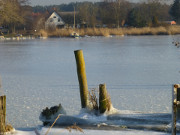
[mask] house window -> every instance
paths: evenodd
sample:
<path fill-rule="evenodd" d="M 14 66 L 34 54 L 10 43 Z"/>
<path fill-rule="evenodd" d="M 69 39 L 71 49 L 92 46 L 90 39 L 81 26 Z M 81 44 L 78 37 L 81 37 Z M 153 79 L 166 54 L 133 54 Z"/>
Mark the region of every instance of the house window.
<path fill-rule="evenodd" d="M 56 16 L 52 17 L 55 18 L 56 18 Z"/>
<path fill-rule="evenodd" d="M 50 22 L 53 22 L 53 19 L 51 17 Z"/>
<path fill-rule="evenodd" d="M 60 18 L 58 18 L 58 22 L 60 22 Z"/>

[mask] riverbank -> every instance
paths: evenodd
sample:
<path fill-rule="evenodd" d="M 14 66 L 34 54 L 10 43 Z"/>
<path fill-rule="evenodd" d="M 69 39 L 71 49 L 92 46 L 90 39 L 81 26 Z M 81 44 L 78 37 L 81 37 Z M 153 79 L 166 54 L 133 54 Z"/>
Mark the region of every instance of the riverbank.
<path fill-rule="evenodd" d="M 73 31 L 76 31 L 81 36 L 103 36 L 107 37 L 113 35 L 119 36 L 130 35 L 175 35 L 180 34 L 180 26 L 178 25 L 175 25 L 173 26 L 162 27 L 164 26 L 157 27 L 152 27 L 134 28 L 93 28 L 75 29 L 57 29 L 54 31 L 48 32 L 50 31 L 40 30 L 39 35 L 43 36 L 44 37 L 69 37 Z"/>
<path fill-rule="evenodd" d="M 27 36 L 21 35 L 22 36 L 4 35 L 0 36 L 0 41 L 17 40 L 25 40 L 39 38 L 44 39 L 50 37 L 72 37 L 70 36 L 73 32 L 77 32 L 80 36 L 80 37 L 95 36 L 100 36 L 107 37 L 116 36 L 135 35 L 135 36 L 142 35 L 176 35 L 180 34 L 180 25 L 173 25 L 175 26 L 170 26 L 162 27 L 164 26 L 156 27 L 152 27 L 134 28 L 135 27 L 127 28 L 91 28 L 75 29 L 57 29 L 53 31 L 49 31 L 43 30 L 43 29 L 38 32 L 34 34 L 33 33 L 29 36 L 25 35 Z"/>

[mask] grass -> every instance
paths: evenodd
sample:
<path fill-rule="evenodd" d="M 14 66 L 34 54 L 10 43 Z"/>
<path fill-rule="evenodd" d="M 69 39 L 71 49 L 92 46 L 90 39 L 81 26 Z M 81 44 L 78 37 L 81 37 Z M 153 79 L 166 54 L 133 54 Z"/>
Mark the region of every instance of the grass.
<path fill-rule="evenodd" d="M 173 35 L 180 34 L 180 27 L 179 25 L 175 25 L 173 26 L 166 26 L 152 27 L 134 28 L 136 27 L 124 28 L 91 28 L 75 29 L 57 29 L 53 31 L 50 31 L 40 30 L 39 35 L 43 36 L 44 37 L 69 37 L 72 32 L 75 31 L 81 36 L 86 36 L 84 35 L 93 36 L 102 36 L 107 37 L 111 35 L 121 36 L 126 35 Z"/>

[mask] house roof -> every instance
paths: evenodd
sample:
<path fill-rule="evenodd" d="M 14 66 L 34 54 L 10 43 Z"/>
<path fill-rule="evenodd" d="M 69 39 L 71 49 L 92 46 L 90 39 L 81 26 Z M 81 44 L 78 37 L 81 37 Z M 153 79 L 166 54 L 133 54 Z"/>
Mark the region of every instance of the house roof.
<path fill-rule="evenodd" d="M 65 23 L 58 13 L 54 11 L 46 20 L 46 24 L 52 24 L 52 23 L 56 25 L 64 25 Z"/>

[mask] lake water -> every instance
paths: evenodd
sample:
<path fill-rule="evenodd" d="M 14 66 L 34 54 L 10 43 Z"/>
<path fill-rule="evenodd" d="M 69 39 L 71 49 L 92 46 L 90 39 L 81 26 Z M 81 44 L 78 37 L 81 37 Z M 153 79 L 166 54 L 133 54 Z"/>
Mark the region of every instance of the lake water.
<path fill-rule="evenodd" d="M 86 67 L 87 78 L 89 89 L 98 88 L 98 85 L 102 83 L 106 83 L 108 91 L 110 95 L 114 107 L 120 110 L 126 110 L 137 111 L 143 113 L 171 113 L 172 85 L 180 82 L 180 48 L 175 47 L 171 42 L 175 40 L 180 40 L 180 36 L 126 36 L 122 37 L 114 37 L 110 38 L 96 37 L 75 39 L 63 38 L 59 38 L 42 40 L 38 39 L 34 40 L 18 41 L 0 41 L 0 72 L 3 87 L 0 94 L 7 94 L 7 119 L 15 128 L 34 127 L 42 124 L 39 120 L 40 113 L 46 106 L 50 107 L 61 103 L 69 115 L 78 114 L 81 107 L 78 82 L 76 70 L 76 66 L 74 54 L 74 50 L 82 49 L 83 50 Z"/>

